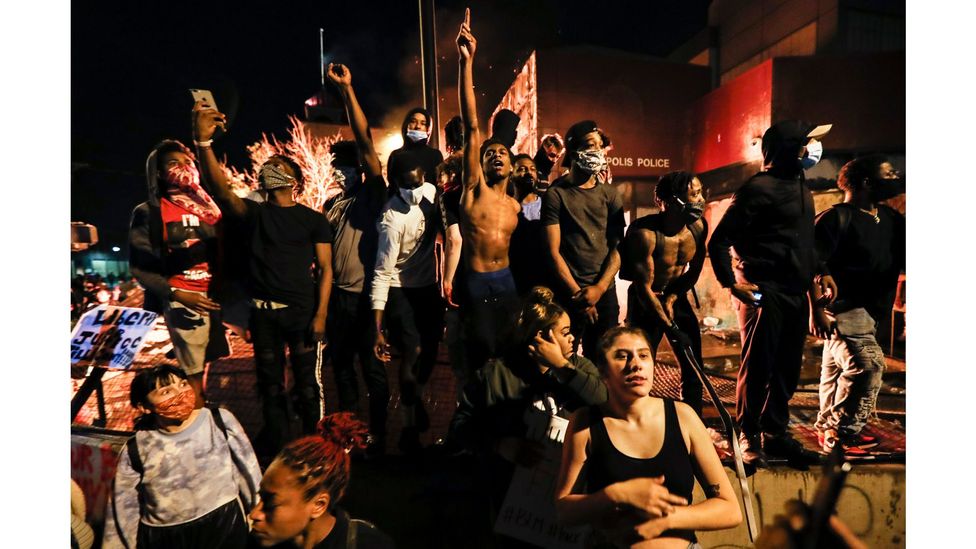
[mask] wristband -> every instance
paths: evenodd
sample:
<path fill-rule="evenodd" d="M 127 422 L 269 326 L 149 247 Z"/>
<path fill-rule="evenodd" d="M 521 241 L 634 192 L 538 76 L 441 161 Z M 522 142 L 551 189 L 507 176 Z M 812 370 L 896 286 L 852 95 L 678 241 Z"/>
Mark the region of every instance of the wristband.
<path fill-rule="evenodd" d="M 202 148 L 210 148 L 213 141 L 212 139 L 204 141 L 198 141 L 194 139 L 194 143 L 197 147 Z"/>

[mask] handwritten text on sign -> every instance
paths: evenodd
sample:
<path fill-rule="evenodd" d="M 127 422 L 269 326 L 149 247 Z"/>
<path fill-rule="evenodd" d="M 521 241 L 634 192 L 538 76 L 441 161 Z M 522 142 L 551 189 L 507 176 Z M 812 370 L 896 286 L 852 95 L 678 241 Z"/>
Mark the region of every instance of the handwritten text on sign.
<path fill-rule="evenodd" d="M 143 343 L 147 333 L 152 330 L 156 320 L 157 314 L 142 309 L 107 305 L 101 305 L 84 314 L 79 320 L 71 337 L 71 364 L 83 366 L 99 366 L 117 369 L 128 369 Z"/>
<path fill-rule="evenodd" d="M 549 406 L 529 407 L 524 416 L 527 426 L 526 438 L 542 442 L 545 446 L 545 457 L 532 469 L 521 466 L 516 467 L 511 484 L 503 502 L 495 527 L 496 532 L 543 547 L 563 549 L 576 549 L 582 547 L 589 528 L 566 528 L 557 523 L 554 503 L 555 485 L 561 454 L 561 448 L 568 423 L 566 419 L 553 415 L 555 406 L 548 396 Z M 537 408 L 548 409 L 544 413 Z"/>

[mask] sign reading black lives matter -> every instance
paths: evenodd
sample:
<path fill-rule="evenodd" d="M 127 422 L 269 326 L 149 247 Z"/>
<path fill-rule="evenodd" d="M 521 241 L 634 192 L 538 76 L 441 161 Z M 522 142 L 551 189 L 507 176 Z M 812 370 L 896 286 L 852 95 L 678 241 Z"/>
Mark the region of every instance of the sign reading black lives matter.
<path fill-rule="evenodd" d="M 157 314 L 143 309 L 108 305 L 101 305 L 83 314 L 75 326 L 71 339 L 71 364 L 78 366 L 96 366 L 114 369 L 129 369 L 143 344 L 148 333 L 153 329 L 156 322 Z"/>

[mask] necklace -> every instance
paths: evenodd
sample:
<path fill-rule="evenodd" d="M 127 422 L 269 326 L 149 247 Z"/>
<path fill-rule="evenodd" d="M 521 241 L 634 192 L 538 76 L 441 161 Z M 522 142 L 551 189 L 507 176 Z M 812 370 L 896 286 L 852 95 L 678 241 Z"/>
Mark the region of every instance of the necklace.
<path fill-rule="evenodd" d="M 872 217 L 873 217 L 875 223 L 878 224 L 880 223 L 880 218 L 877 214 L 870 211 L 862 208 L 858 208 L 859 210 L 868 215 Z"/>

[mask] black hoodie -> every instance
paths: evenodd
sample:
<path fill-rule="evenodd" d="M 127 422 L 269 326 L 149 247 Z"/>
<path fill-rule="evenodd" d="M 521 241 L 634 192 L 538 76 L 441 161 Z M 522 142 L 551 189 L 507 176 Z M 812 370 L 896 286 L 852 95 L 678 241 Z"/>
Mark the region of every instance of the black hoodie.
<path fill-rule="evenodd" d="M 707 246 L 716 278 L 723 287 L 731 287 L 736 281 L 729 248 L 734 247 L 739 260 L 736 266 L 740 279 L 759 285 L 761 290 L 769 289 L 792 295 L 803 295 L 809 288 L 816 266 L 814 227 L 815 212 L 812 194 L 805 184 L 798 154 L 808 140 L 805 136 L 815 126 L 808 124 L 790 121 L 778 123 L 768 130 L 763 138 L 764 170 L 748 180 L 737 190 L 729 207 L 714 232 Z"/>
<path fill-rule="evenodd" d="M 436 185 L 435 174 L 435 169 L 443 160 L 443 156 L 440 150 L 428 146 L 426 141 L 412 143 L 407 137 L 407 124 L 413 114 L 422 113 L 427 120 L 429 133 L 437 129 L 431 127 L 431 117 L 425 109 L 418 107 L 409 111 L 404 118 L 401 130 L 404 146 L 390 153 L 388 161 L 387 177 L 390 181 L 397 179 L 403 168 L 402 157 L 407 154 L 414 157 L 425 172 L 424 180 Z"/>

